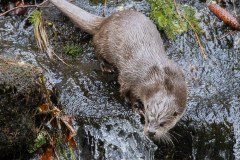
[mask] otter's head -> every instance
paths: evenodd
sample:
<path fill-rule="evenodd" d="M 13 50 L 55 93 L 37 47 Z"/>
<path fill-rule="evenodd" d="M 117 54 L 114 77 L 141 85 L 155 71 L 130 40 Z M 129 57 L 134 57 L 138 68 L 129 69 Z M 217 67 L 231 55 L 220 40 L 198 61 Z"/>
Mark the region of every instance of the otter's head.
<path fill-rule="evenodd" d="M 185 111 L 186 105 L 186 91 L 185 87 L 178 88 L 177 92 L 172 92 L 171 94 L 164 92 L 159 91 L 153 95 L 147 100 L 144 102 L 145 114 L 145 122 L 144 131 L 147 136 L 154 140 L 156 140 L 171 141 L 168 132 L 171 128 L 173 128 L 182 116 L 183 112 Z"/>
<path fill-rule="evenodd" d="M 136 95 L 140 95 L 139 97 L 144 107 L 144 116 L 145 122 L 144 131 L 147 136 L 154 140 L 166 140 L 164 141 L 170 140 L 168 132 L 171 128 L 173 128 L 182 116 L 182 115 L 185 110 L 186 106 L 187 92 L 187 88 L 184 76 L 181 70 L 175 64 L 170 61 L 166 61 L 168 62 L 163 62 L 159 65 L 154 65 L 149 68 L 143 79 L 141 84 L 144 83 L 139 90 Z M 162 68 L 162 64 L 166 64 L 167 63 L 169 64 L 163 67 Z"/>

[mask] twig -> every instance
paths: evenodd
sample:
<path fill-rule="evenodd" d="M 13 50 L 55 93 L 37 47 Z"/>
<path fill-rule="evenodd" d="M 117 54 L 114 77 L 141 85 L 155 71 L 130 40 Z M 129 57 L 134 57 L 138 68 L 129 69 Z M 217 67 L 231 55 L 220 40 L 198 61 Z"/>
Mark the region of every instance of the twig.
<path fill-rule="evenodd" d="M 222 36 L 217 39 L 220 40 L 221 40 L 227 36 L 230 35 L 232 36 L 238 32 L 236 30 L 232 30 L 228 32 Z"/>
<path fill-rule="evenodd" d="M 183 15 L 179 12 L 176 4 L 176 0 L 174 0 L 174 5 L 176 9 L 177 14 L 181 17 L 189 24 L 193 31 L 196 38 L 202 54 L 205 60 L 207 57 L 207 56 L 202 45 L 198 35 L 196 32 L 196 29 L 195 28 L 189 20 Z"/>
<path fill-rule="evenodd" d="M 66 63 L 63 59 L 58 56 L 57 55 L 54 51 L 53 55 L 56 57 L 57 57 L 57 59 L 61 61 L 61 62 L 67 66 L 71 66 L 70 65 Z"/>
<path fill-rule="evenodd" d="M 191 27 L 193 30 L 193 31 L 198 43 L 201 50 L 201 52 L 205 60 L 207 57 L 207 56 L 202 45 L 198 35 L 196 32 L 194 27 L 188 19 L 187 20 L 185 16 L 183 16 L 183 17 Z"/>
<path fill-rule="evenodd" d="M 237 16 L 236 13 L 237 15 L 236 9 L 235 0 L 233 0 L 232 4 L 233 2 L 234 12 L 235 16 Z"/>
<path fill-rule="evenodd" d="M 37 5 L 30 5 L 18 6 L 11 9 L 7 11 L 0 14 L 0 17 L 6 15 L 6 14 L 15 10 L 19 8 L 24 8 L 37 7 L 37 8 L 42 7 L 42 5 L 46 3 L 48 0 L 46 0 L 41 3 Z"/>
<path fill-rule="evenodd" d="M 104 16 L 105 18 L 106 14 L 106 10 L 107 0 L 104 0 L 104 3 L 102 16 Z"/>

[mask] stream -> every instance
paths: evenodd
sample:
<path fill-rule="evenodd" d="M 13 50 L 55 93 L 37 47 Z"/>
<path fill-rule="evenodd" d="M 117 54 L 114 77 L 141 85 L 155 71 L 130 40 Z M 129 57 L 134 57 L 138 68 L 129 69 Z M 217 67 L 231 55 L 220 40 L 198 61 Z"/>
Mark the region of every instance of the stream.
<path fill-rule="evenodd" d="M 44 10 L 45 19 L 55 25 L 55 29 L 51 26 L 47 26 L 51 43 L 55 51 L 70 67 L 60 62 L 51 62 L 44 53 L 39 51 L 34 37 L 32 25 L 27 24 L 27 16 L 10 16 L 0 17 L 0 55 L 6 57 L 29 63 L 39 67 L 43 68 L 49 88 L 55 87 L 59 90 L 61 102 L 66 112 L 74 117 L 74 127 L 78 130 L 75 139 L 79 148 L 75 153 L 76 158 L 86 160 L 94 159 L 121 160 L 171 160 L 175 159 L 194 160 L 240 160 L 240 36 L 240 32 L 230 33 L 230 28 L 225 25 L 209 11 L 205 0 L 196 0 L 186 1 L 182 0 L 181 3 L 187 4 L 196 8 L 197 16 L 204 31 L 201 40 L 207 55 L 205 60 L 202 55 L 195 37 L 192 31 L 178 36 L 176 40 L 170 41 L 164 38 L 164 42 L 167 54 L 183 68 L 186 77 L 188 88 L 188 97 L 187 110 L 183 117 L 171 131 L 173 144 L 166 144 L 162 142 L 153 142 L 144 135 L 140 116 L 132 111 L 130 107 L 119 94 L 119 86 L 116 80 L 118 75 L 102 73 L 97 59 L 94 53 L 91 36 L 83 32 L 53 6 Z M 109 0 L 104 14 L 108 15 L 121 9 L 135 9 L 149 16 L 149 4 L 144 0 L 123 0 L 118 2 Z M 98 15 L 102 15 L 104 6 L 97 1 L 81 0 L 76 0 L 75 4 L 92 13 Z M 75 58 L 65 55 L 63 47 L 69 44 L 77 44 L 83 48 L 83 53 Z M 226 4 L 226 9 L 240 16 L 240 3 L 236 1 L 235 6 L 230 2 Z M 57 29 L 57 34 L 53 33 Z"/>

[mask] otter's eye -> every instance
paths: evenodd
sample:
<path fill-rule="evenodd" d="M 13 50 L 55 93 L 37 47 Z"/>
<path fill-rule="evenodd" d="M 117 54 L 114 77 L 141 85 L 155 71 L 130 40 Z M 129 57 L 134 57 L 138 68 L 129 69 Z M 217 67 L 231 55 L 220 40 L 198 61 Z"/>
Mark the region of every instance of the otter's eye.
<path fill-rule="evenodd" d="M 164 126 L 166 123 L 167 122 L 163 122 L 159 124 L 160 127 L 164 127 Z"/>
<path fill-rule="evenodd" d="M 176 112 L 174 112 L 173 115 L 175 117 L 179 114 Z"/>

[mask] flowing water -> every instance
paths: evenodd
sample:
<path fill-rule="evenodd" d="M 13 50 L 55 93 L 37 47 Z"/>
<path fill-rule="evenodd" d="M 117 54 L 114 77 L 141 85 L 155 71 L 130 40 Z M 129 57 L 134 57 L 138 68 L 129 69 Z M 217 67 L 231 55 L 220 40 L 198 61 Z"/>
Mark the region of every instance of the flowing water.
<path fill-rule="evenodd" d="M 12 16 L 0 17 L 0 55 L 33 64 L 44 69 L 49 88 L 54 86 L 60 91 L 60 98 L 65 110 L 75 118 L 75 127 L 79 130 L 75 139 L 79 148 L 76 152 L 77 159 L 124 159 L 135 160 L 144 159 L 148 160 L 169 159 L 224 159 L 240 159 L 240 83 L 240 32 L 223 36 L 231 30 L 209 12 L 205 2 L 198 0 L 187 2 L 192 6 L 196 7 L 198 16 L 204 31 L 201 40 L 207 54 L 207 60 L 202 56 L 194 35 L 191 31 L 178 37 L 174 42 L 165 40 L 164 44 L 168 55 L 182 67 L 185 72 L 188 86 L 188 108 L 186 113 L 174 129 L 170 131 L 174 145 L 150 141 L 143 133 L 143 125 L 138 114 L 134 113 L 118 92 L 119 88 L 116 79 L 117 75 L 102 73 L 99 67 L 99 63 L 94 54 L 94 50 L 90 36 L 82 32 L 76 27 L 54 7 L 45 10 L 45 16 L 48 22 L 52 22 L 57 30 L 57 35 L 53 32 L 54 28 L 48 25 L 49 37 L 56 53 L 66 61 L 71 67 L 66 66 L 60 62 L 52 62 L 42 53 L 37 49 L 32 26 L 27 23 L 26 17 Z M 135 9 L 148 15 L 149 5 L 144 1 L 131 1 L 108 1 L 105 11 L 105 15 L 124 9 Z M 99 15 L 103 13 L 103 5 L 97 1 L 79 0 L 75 4 L 90 12 Z M 83 53 L 76 58 L 67 57 L 63 52 L 63 47 L 71 43 L 83 47 Z M 227 9 L 240 16 L 240 4 L 235 3 L 235 11 L 232 3 L 227 3 Z"/>

